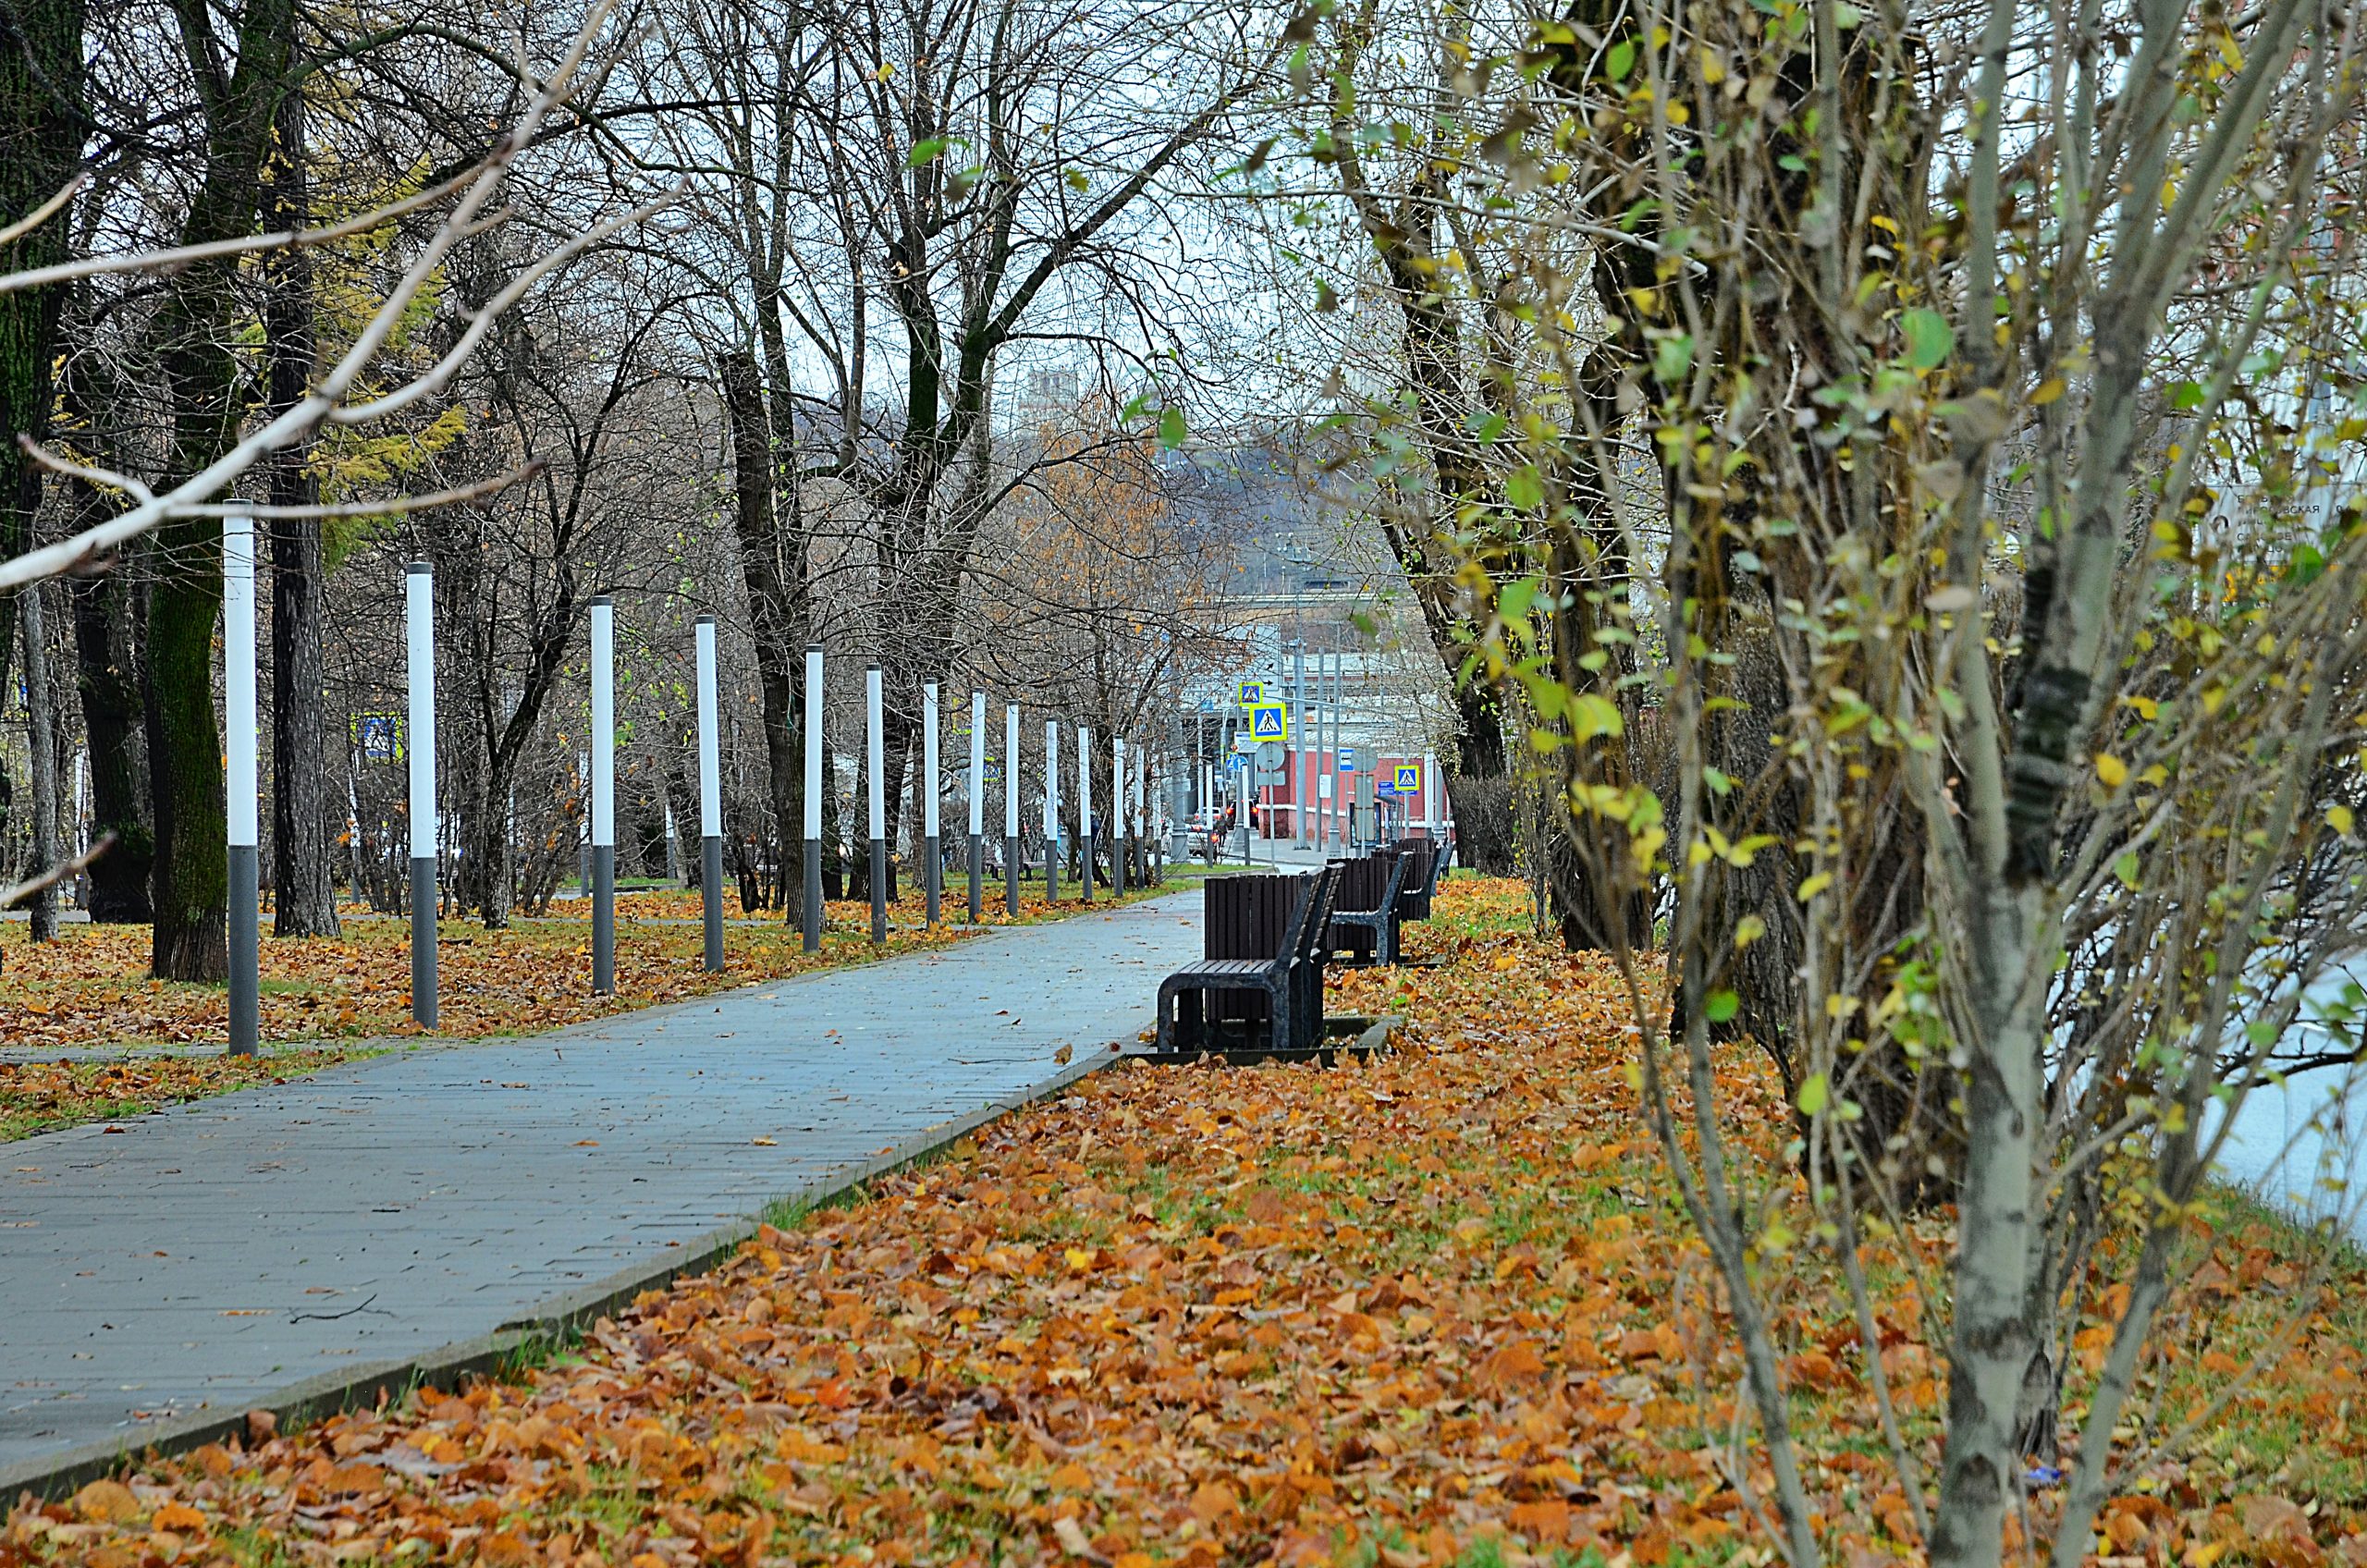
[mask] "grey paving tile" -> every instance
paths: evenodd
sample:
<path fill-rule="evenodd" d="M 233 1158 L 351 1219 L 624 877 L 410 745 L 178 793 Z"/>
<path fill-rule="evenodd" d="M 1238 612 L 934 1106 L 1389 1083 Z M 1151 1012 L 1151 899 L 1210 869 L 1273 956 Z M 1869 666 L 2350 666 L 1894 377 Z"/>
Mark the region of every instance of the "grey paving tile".
<path fill-rule="evenodd" d="M 678 1245 L 938 1123 L 1054 1077 L 1059 1046 L 1084 1051 L 1131 1039 L 1150 1020 L 1156 972 L 1199 956 L 1198 898 L 1192 894 L 964 941 L 949 948 L 512 1042 L 400 1052 L 129 1122 L 120 1135 L 80 1128 L 12 1145 L 0 1176 L 0 1463 L 136 1434 L 141 1421 L 202 1405 L 236 1409 L 350 1358 L 411 1354 L 487 1332 L 559 1294 Z"/>

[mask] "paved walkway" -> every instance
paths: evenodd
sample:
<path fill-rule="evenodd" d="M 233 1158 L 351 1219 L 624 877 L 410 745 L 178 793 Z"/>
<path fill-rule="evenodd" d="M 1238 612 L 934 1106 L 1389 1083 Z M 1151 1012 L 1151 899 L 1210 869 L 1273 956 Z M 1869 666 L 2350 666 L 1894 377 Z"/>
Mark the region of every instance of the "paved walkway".
<path fill-rule="evenodd" d="M 551 1302 L 685 1246 L 939 1124 L 1061 1076 L 1060 1047 L 1084 1058 L 1149 1025 L 1159 976 L 1201 952 L 1197 891 L 977 937 L 940 949 L 619 1017 L 530 1039 L 409 1051 L 122 1123 L 119 1134 L 92 1125 L 0 1146 L 0 1471 L 100 1440 L 136 1446 L 145 1422 L 246 1409 L 325 1371 L 417 1355 L 544 1315 Z"/>

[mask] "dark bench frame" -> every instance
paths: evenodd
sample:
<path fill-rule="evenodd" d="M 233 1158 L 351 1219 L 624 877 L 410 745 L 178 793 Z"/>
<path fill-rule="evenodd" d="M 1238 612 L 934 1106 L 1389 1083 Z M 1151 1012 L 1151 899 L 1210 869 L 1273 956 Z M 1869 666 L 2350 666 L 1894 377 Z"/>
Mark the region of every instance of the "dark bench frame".
<path fill-rule="evenodd" d="M 1370 910 L 1333 911 L 1329 926 L 1369 930 L 1375 935 L 1375 949 L 1371 960 L 1355 960 L 1360 964 L 1394 965 L 1398 959 L 1402 903 L 1411 857 L 1402 852 L 1393 856 L 1390 876 L 1379 902 Z M 1341 938 L 1326 935 L 1328 955 L 1340 960 L 1346 950 Z"/>
<path fill-rule="evenodd" d="M 1437 891 L 1444 878 L 1448 857 L 1447 846 L 1441 840 L 1418 840 L 1415 847 L 1428 846 L 1430 862 L 1427 876 L 1419 887 L 1409 886 L 1402 894 L 1399 906 L 1402 920 L 1419 922 L 1430 918 Z"/>
<path fill-rule="evenodd" d="M 1156 1047 L 1162 1052 L 1188 1050 L 1204 1044 L 1208 1033 L 1204 1013 L 1206 997 L 1220 992 L 1261 992 L 1268 998 L 1269 1048 L 1282 1052 L 1322 1044 L 1324 940 L 1340 872 L 1336 863 L 1309 877 L 1295 904 L 1277 954 L 1268 959 L 1204 960 L 1169 975 L 1160 985 Z"/>

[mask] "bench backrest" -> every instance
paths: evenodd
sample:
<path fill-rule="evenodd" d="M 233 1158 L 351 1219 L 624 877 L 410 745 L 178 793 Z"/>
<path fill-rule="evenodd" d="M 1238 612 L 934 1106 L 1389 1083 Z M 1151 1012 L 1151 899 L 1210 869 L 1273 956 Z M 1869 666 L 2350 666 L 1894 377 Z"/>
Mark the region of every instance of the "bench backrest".
<path fill-rule="evenodd" d="M 1367 914 L 1392 910 L 1404 887 L 1410 859 L 1403 852 L 1380 851 L 1360 860 L 1342 863 L 1343 869 L 1343 889 L 1336 913 Z"/>
<path fill-rule="evenodd" d="M 1294 962 L 1320 964 L 1328 951 L 1325 937 L 1340 882 L 1340 865 L 1332 862 L 1317 873 L 1299 909 L 1295 912 L 1290 949 Z"/>
<path fill-rule="evenodd" d="M 1290 950 L 1285 940 L 1306 878 L 1298 874 L 1242 873 L 1208 878 L 1204 885 L 1204 957 L 1212 960 L 1271 960 Z"/>
<path fill-rule="evenodd" d="M 1434 878 L 1438 858 L 1436 845 L 1417 839 L 1404 850 L 1404 858 L 1410 862 L 1398 901 L 1398 911 L 1403 917 L 1417 919 L 1429 918 L 1435 884 Z"/>

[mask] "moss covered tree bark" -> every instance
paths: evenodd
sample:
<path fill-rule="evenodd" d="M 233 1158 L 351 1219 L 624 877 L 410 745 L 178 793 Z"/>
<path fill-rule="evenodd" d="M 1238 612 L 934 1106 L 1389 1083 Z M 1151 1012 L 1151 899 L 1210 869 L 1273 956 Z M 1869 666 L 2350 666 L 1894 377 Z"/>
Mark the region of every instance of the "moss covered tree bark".
<path fill-rule="evenodd" d="M 221 605 L 221 544 L 218 521 L 199 518 L 168 522 L 156 535 L 156 572 L 148 605 L 148 742 L 156 832 L 152 974 L 161 979 L 208 980 L 227 975 L 225 906 L 227 889 L 222 740 L 212 695 L 212 646 Z M 252 232 L 281 93 L 286 90 L 295 13 L 291 0 L 248 0 L 236 17 L 236 64 L 226 68 L 213 14 L 202 0 L 175 0 L 173 9 L 206 122 L 204 169 L 180 239 L 189 245 L 235 238 Z M 157 341 L 173 407 L 172 475 L 184 478 L 212 463 L 234 443 L 242 414 L 241 377 L 233 342 L 239 308 L 235 261 L 199 262 L 183 273 L 158 314 Z"/>
<path fill-rule="evenodd" d="M 274 933 L 280 937 L 337 935 L 323 669 L 325 575 L 318 520 L 282 517 L 268 524 L 272 577 L 272 762 Z M 310 253 L 293 249 L 267 258 L 264 268 L 269 406 L 275 412 L 293 407 L 307 392 L 315 369 L 313 276 Z M 310 221 L 303 92 L 290 89 L 280 99 L 266 200 L 272 229 L 304 227 Z M 320 494 L 308 442 L 282 452 L 272 468 L 269 489 L 275 506 L 309 506 Z"/>
<path fill-rule="evenodd" d="M 76 172 L 87 122 L 81 110 L 84 0 L 27 0 L 0 11 L 0 225 L 18 222 L 58 191 Z M 52 372 L 64 290 L 55 287 L 0 295 L 0 559 L 27 548 L 42 495 L 42 479 L 16 443 L 18 434 L 46 436 L 54 391 Z M 0 251 L 0 267 L 11 271 L 48 264 L 65 258 L 68 225 L 61 214 Z M 14 594 L 0 594 L 0 685 L 5 687 L 16 644 L 18 607 Z M 0 769 L 0 823 L 4 823 L 10 793 L 4 769 Z"/>

